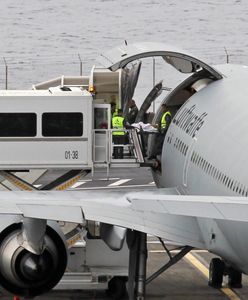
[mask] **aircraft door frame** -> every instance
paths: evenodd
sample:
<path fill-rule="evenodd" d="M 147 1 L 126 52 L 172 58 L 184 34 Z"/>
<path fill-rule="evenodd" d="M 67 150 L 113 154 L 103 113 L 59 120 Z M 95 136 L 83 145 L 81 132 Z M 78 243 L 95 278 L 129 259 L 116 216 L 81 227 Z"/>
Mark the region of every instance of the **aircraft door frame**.
<path fill-rule="evenodd" d="M 109 158 L 110 156 L 109 151 L 110 140 L 109 129 L 111 129 L 111 105 L 109 104 L 104 104 L 97 103 L 93 104 L 93 138 L 93 163 L 109 163 Z M 107 112 L 101 112 L 101 110 L 105 110 Z"/>
<path fill-rule="evenodd" d="M 198 138 L 194 137 L 188 149 L 186 156 L 184 165 L 183 170 L 183 186 L 186 187 L 187 187 L 188 172 L 191 158 L 193 152 L 196 144 L 197 143 L 197 139 Z"/>

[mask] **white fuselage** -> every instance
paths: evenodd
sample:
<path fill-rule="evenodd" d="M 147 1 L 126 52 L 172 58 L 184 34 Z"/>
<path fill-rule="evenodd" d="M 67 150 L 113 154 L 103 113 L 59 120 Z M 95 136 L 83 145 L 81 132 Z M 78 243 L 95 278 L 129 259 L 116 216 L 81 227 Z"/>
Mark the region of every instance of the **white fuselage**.
<path fill-rule="evenodd" d="M 224 78 L 212 83 L 191 97 L 179 110 L 171 122 L 165 139 L 162 156 L 162 175 L 157 181 L 161 187 L 178 187 L 183 194 L 193 195 L 240 196 L 248 196 L 248 175 L 247 160 L 248 136 L 247 132 L 248 126 L 248 68 L 234 65 L 218 66 L 218 70 L 224 73 Z M 207 249 L 221 256 L 228 261 L 234 262 L 235 266 L 248 274 L 248 255 L 244 249 L 248 249 L 248 227 L 246 223 L 197 218 L 197 220 Z"/>

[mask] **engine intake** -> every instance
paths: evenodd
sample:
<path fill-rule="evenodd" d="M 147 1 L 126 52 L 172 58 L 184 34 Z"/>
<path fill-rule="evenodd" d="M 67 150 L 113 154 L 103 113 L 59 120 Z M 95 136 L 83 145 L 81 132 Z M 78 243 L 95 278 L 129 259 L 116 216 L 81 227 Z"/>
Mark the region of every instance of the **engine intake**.
<path fill-rule="evenodd" d="M 34 254 L 28 251 L 21 246 L 18 239 L 22 233 L 22 223 L 11 225 L 1 232 L 0 237 L 0 283 L 5 289 L 14 294 L 27 297 L 33 297 L 46 292 L 53 288 L 59 281 L 65 272 L 67 262 L 67 250 L 64 242 L 56 230 L 49 226 L 47 226 L 46 233 L 44 239 L 45 248 L 41 255 Z"/>

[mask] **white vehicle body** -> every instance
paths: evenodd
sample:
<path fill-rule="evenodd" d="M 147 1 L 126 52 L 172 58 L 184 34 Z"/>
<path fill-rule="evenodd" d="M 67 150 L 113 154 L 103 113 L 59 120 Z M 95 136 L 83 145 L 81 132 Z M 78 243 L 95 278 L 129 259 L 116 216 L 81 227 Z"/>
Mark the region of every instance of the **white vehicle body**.
<path fill-rule="evenodd" d="M 11 131 L 3 130 L 0 140 L 1 145 L 0 156 L 0 169 L 11 169 L 54 168 L 79 168 L 84 169 L 92 167 L 92 153 L 91 149 L 92 141 L 92 120 L 93 102 L 92 95 L 88 92 L 75 87 L 74 91 L 58 91 L 54 90 L 40 91 L 0 91 L 0 103 L 1 119 L 4 114 L 6 122 L 2 121 L 1 126 L 6 128 L 10 126 L 8 122 L 15 123 L 12 119 L 13 114 L 16 119 L 21 117 L 20 122 L 16 122 L 18 132 Z M 81 117 L 77 125 L 82 128 L 76 135 L 68 136 L 65 127 L 65 133 L 59 132 L 60 136 L 53 133 L 44 133 L 44 128 L 49 121 L 51 127 L 54 126 L 54 121 L 45 120 L 43 116 L 61 116 L 61 113 L 71 116 L 75 115 Z M 25 118 L 28 126 L 33 127 L 26 133 L 25 123 L 23 129 L 21 126 Z"/>

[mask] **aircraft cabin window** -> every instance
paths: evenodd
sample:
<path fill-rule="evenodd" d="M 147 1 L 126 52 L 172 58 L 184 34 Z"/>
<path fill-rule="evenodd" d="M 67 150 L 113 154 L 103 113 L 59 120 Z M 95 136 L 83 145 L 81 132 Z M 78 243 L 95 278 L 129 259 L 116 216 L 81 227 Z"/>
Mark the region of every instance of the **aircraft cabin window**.
<path fill-rule="evenodd" d="M 74 136 L 75 137 L 82 136 L 83 132 L 83 114 L 81 113 L 75 112 L 59 112 L 55 113 L 43 113 L 42 116 L 42 135 L 48 137 L 57 137 L 55 136 L 61 137 L 65 136 L 66 137 L 70 137 Z"/>
<path fill-rule="evenodd" d="M 234 181 L 233 190 L 234 192 L 236 189 L 236 187 L 237 183 L 235 182 Z"/>
<path fill-rule="evenodd" d="M 240 195 L 242 192 L 242 184 L 240 184 L 239 193 Z"/>
<path fill-rule="evenodd" d="M 193 162 L 194 164 L 195 160 L 195 152 L 193 152 L 191 156 L 191 162 Z"/>
<path fill-rule="evenodd" d="M 227 184 L 228 188 L 230 188 L 231 179 L 229 177 L 228 179 L 228 186 Z"/>
<path fill-rule="evenodd" d="M 178 139 L 177 137 L 174 143 L 174 147 L 176 147 L 178 140 Z"/>
<path fill-rule="evenodd" d="M 210 163 L 209 168 L 209 175 L 212 176 L 213 174 L 213 167 Z"/>
<path fill-rule="evenodd" d="M 185 152 L 185 156 L 187 154 L 188 150 L 188 146 L 186 146 Z"/>
<path fill-rule="evenodd" d="M 224 182 L 224 173 L 222 173 L 221 180 L 220 180 L 223 184 Z"/>
<path fill-rule="evenodd" d="M 245 195 L 245 186 L 243 185 L 242 194 L 243 198 Z"/>
<path fill-rule="evenodd" d="M 238 192 L 239 188 L 239 183 L 237 183 L 236 190 L 236 194 Z"/>
<path fill-rule="evenodd" d="M 213 176 L 213 173 L 214 169 L 212 165 L 210 163 L 210 168 L 209 172 L 210 176 L 214 177 Z"/>
<path fill-rule="evenodd" d="M 37 117 L 35 113 L 0 113 L 0 137 L 32 137 L 36 136 L 37 128 Z"/>
<path fill-rule="evenodd" d="M 207 167 L 206 172 L 209 173 L 210 169 L 210 164 L 211 163 L 207 162 Z"/>
<path fill-rule="evenodd" d="M 179 152 L 181 148 L 181 141 L 179 141 L 178 148 Z"/>

